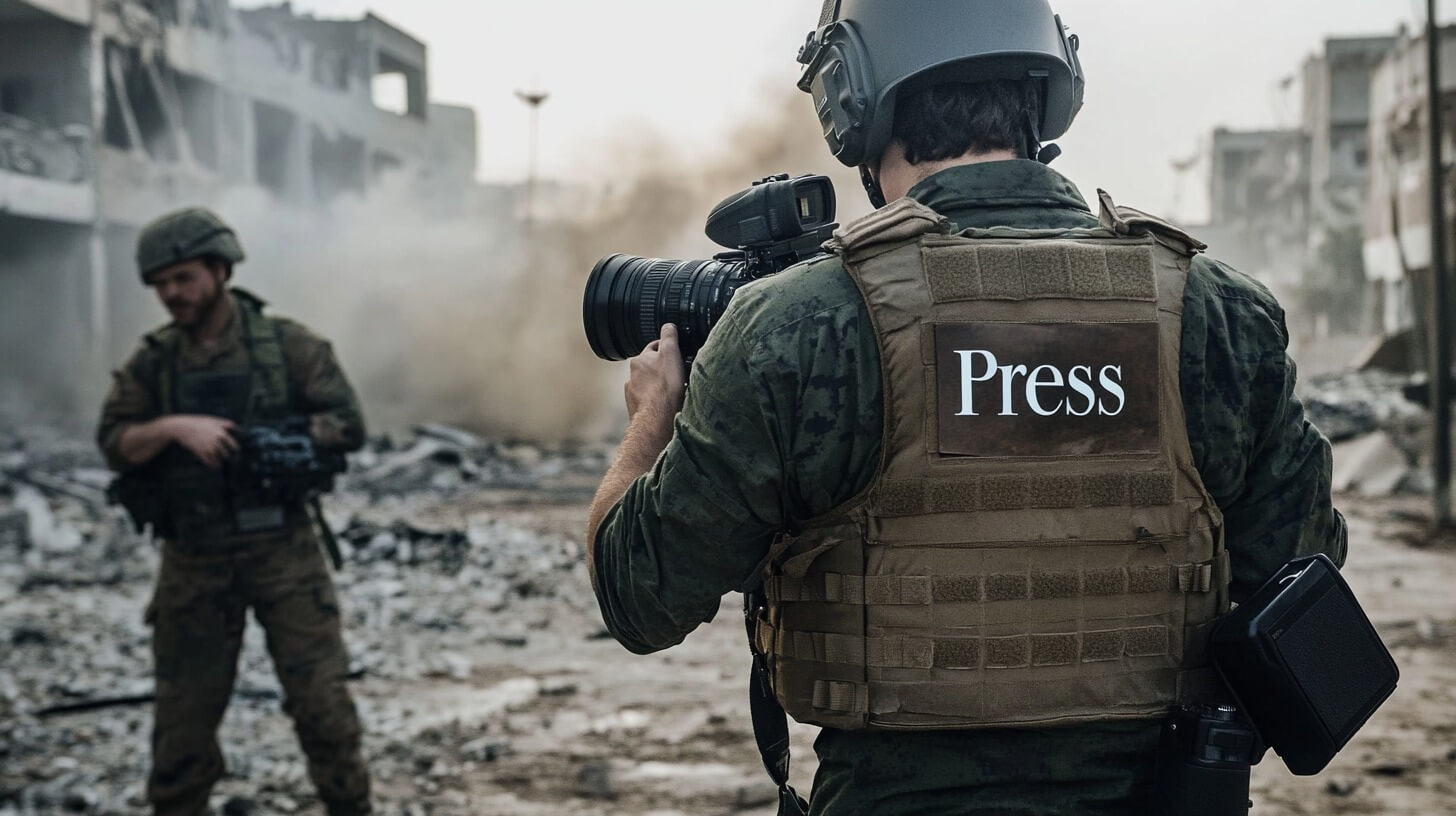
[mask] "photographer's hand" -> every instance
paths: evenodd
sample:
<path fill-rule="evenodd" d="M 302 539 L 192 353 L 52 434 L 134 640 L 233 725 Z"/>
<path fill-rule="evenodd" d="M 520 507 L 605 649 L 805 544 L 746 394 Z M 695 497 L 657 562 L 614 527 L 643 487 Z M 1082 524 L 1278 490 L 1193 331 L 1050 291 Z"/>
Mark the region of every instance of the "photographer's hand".
<path fill-rule="evenodd" d="M 595 585 L 594 548 L 598 528 L 609 510 L 619 501 L 633 481 L 650 470 L 672 437 L 674 417 L 682 408 L 685 394 L 685 379 L 676 326 L 667 324 L 662 327 L 660 337 L 630 362 L 629 380 L 624 389 L 629 418 L 629 425 L 615 461 L 602 481 L 590 508 L 585 552 L 589 574 Z"/>
<path fill-rule="evenodd" d="M 685 379 L 676 326 L 669 323 L 662 327 L 659 339 L 648 345 L 640 355 L 631 359 L 629 380 L 624 389 L 630 423 L 637 423 L 642 412 L 646 411 L 648 416 L 642 418 L 653 425 L 664 427 L 669 437 L 673 418 L 682 407 L 685 391 Z"/>

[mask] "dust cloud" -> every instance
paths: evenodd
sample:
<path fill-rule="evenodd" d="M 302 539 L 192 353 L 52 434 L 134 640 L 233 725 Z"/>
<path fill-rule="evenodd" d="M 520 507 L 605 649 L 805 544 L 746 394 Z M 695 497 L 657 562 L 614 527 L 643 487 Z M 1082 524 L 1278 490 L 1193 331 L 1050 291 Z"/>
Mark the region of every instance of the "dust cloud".
<path fill-rule="evenodd" d="M 488 434 L 546 441 L 599 438 L 619 431 L 625 419 L 621 391 L 627 366 L 599 361 L 589 350 L 582 326 L 581 297 L 590 269 L 601 256 L 614 252 L 665 257 L 705 257 L 719 250 L 703 236 L 703 220 L 716 202 L 772 172 L 833 172 L 840 192 L 848 191 L 847 215 L 866 211 L 855 176 L 829 157 L 806 99 L 798 92 L 776 95 L 760 114 L 735 129 L 724 148 L 694 156 L 673 145 L 668 134 L 641 132 L 614 135 L 609 143 L 581 143 L 582 162 L 610 162 L 617 178 L 603 190 L 544 182 L 538 196 L 538 217 L 528 222 L 505 201 L 485 209 L 490 215 L 469 221 L 438 217 L 406 191 L 386 188 L 364 200 L 343 200 L 305 220 L 271 210 L 264 198 L 238 195 L 219 203 L 222 213 L 235 222 L 251 257 L 239 270 L 237 284 L 255 287 L 279 312 L 300 318 L 331 339 L 361 395 L 372 426 L 386 430 L 421 421 L 447 422 Z"/>
<path fill-rule="evenodd" d="M 618 434 L 626 421 L 621 392 L 627 366 L 598 360 L 590 351 L 582 326 L 582 295 L 587 277 L 598 258 L 613 252 L 672 258 L 705 258 L 720 250 L 703 235 L 703 222 L 714 203 L 770 173 L 830 172 L 845 199 L 842 218 L 867 212 L 855 174 L 836 164 L 823 145 L 810 105 L 802 93 L 779 89 L 712 150 L 682 144 L 669 133 L 602 129 L 581 139 L 577 151 L 584 178 L 609 178 L 607 184 L 544 179 L 538 190 L 536 219 L 526 220 L 516 191 L 495 187 L 427 186 L 387 177 L 365 197 L 345 194 L 318 208 L 284 204 L 255 188 L 233 188 L 196 202 L 217 210 L 237 231 L 249 258 L 235 270 L 234 284 L 254 291 L 270 303 L 270 313 L 298 319 L 330 340 L 363 401 L 371 430 L 394 432 L 420 422 L 445 422 L 491 436 L 545 441 L 597 440 Z M 134 236 L 114 237 L 109 272 L 115 346 L 106 350 L 108 367 L 122 363 L 138 335 L 166 319 L 150 294 L 137 288 L 128 257 Z M 92 419 L 103 382 L 76 384 L 83 375 L 62 366 L 24 376 L 34 414 L 45 414 L 51 391 L 80 391 L 80 416 Z M 69 337 L 85 318 L 79 314 L 39 320 L 21 333 L 39 347 Z M 48 242 L 47 256 L 57 261 L 86 253 L 85 232 Z"/>

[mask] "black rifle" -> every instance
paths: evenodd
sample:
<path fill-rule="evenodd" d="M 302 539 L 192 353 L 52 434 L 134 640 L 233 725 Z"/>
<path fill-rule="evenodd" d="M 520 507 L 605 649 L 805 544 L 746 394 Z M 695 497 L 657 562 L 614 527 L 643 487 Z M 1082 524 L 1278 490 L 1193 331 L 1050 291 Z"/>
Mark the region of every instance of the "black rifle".
<path fill-rule="evenodd" d="M 312 507 L 327 549 L 337 569 L 343 563 L 336 543 L 318 508 L 317 497 L 333 488 L 334 477 L 345 470 L 346 460 L 341 453 L 320 450 L 311 439 L 309 417 L 300 415 L 276 422 L 243 424 L 232 431 L 239 441 L 239 454 L 226 462 L 221 473 L 227 500 L 246 495 L 254 506 L 234 510 L 237 532 L 251 532 L 282 524 L 284 506 Z M 177 467 L 177 458 L 186 452 L 168 452 L 151 463 L 127 472 L 114 479 L 107 492 L 109 503 L 125 507 L 138 533 L 150 526 L 154 535 L 165 538 L 176 535 L 178 508 L 188 507 L 188 483 L 201 480 L 168 477 L 168 469 Z M 187 454 L 186 470 L 204 467 Z"/>

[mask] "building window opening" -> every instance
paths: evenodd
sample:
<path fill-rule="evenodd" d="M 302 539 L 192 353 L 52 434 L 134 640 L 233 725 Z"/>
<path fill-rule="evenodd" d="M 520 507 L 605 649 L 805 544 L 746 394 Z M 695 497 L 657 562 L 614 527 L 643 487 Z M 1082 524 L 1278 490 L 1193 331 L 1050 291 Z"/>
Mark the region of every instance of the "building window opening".
<path fill-rule="evenodd" d="M 325 203 L 344 193 L 364 193 L 366 185 L 365 145 L 362 140 L 341 135 L 338 139 L 331 139 L 321 129 L 314 127 L 312 137 L 313 187 L 318 200 Z"/>
<path fill-rule="evenodd" d="M 372 96 L 376 107 L 398 115 L 425 119 L 427 106 L 424 70 L 382 51 L 378 56 L 376 70 L 372 82 Z"/>
<path fill-rule="evenodd" d="M 108 91 L 108 123 L 112 117 L 113 101 L 127 135 L 127 148 L 139 136 L 142 145 L 151 157 L 160 161 L 178 161 L 178 147 L 175 135 L 170 126 L 153 74 L 143 62 L 137 49 L 124 47 L 109 41 L 106 48 Z M 108 137 L 108 142 L 118 146 L 117 141 Z M 159 68 L 155 73 L 160 77 L 164 69 Z M 128 122 L 127 112 L 131 113 L 131 122 Z"/>
<path fill-rule="evenodd" d="M 175 79 L 180 102 L 182 119 L 194 157 L 198 163 L 212 170 L 218 170 L 220 166 L 220 139 L 221 93 L 218 87 L 204 80 L 177 72 Z"/>
<path fill-rule="evenodd" d="M 296 148 L 294 141 L 295 117 L 286 110 L 266 103 L 254 101 L 256 167 L 256 181 L 265 188 L 281 196 L 285 195 L 294 187 L 290 182 L 290 159 Z"/>

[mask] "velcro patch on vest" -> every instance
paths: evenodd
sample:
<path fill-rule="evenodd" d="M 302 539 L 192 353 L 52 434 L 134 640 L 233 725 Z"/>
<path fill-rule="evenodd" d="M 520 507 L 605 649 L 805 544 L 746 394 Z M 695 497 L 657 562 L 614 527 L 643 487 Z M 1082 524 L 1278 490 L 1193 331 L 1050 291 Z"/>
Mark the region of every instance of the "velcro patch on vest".
<path fill-rule="evenodd" d="M 1146 472 L 1090 474 L 1075 476 L 1018 475 L 975 477 L 942 477 L 935 481 L 903 480 L 886 481 L 878 493 L 878 513 L 888 517 L 994 510 L 1045 509 L 1088 507 L 1153 507 L 1170 505 L 1174 498 L 1174 478 L 1171 471 L 1160 470 Z"/>
<path fill-rule="evenodd" d="M 1120 323 L 945 323 L 934 326 L 937 449 L 942 455 L 990 457 L 1065 457 L 1100 454 L 1145 453 L 1159 451 L 1159 325 L 1151 321 Z M 1072 483 L 1038 485 L 1039 496 L 1043 501 L 1067 500 Z M 1032 499 L 998 490 L 986 501 L 1013 507 Z M 1000 486 L 985 484 L 986 492 Z"/>
<path fill-rule="evenodd" d="M 1012 245 L 984 243 L 927 248 L 924 253 L 927 280 L 933 302 L 942 303 L 976 300 L 1023 300 L 1057 298 L 1088 300 L 1153 301 L 1157 296 L 1155 265 L 1152 246 L 1100 246 L 1062 242 L 1038 241 Z"/>

